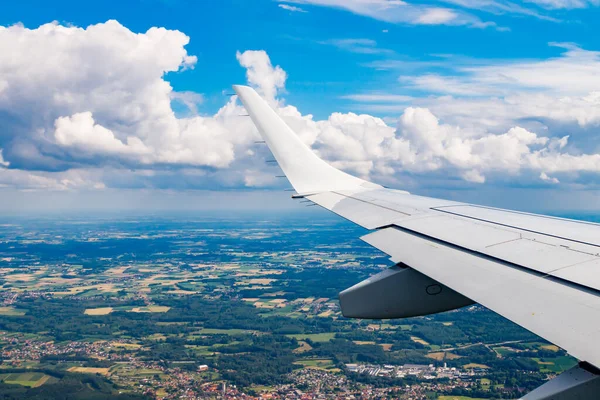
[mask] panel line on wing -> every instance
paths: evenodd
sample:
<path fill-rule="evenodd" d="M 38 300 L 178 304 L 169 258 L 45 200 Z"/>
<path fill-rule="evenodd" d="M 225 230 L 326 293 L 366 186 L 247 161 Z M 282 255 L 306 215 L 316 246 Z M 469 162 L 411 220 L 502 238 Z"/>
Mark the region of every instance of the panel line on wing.
<path fill-rule="evenodd" d="M 591 287 L 540 271 L 500 258 L 475 250 L 463 247 L 459 245 L 452 243 L 415 231 L 392 224 L 384 227 L 378 228 L 378 231 L 391 228 L 402 232 L 407 233 L 438 244 L 490 261 L 524 272 L 537 277 L 553 281 L 562 285 L 584 291 L 589 294 L 600 297 L 600 290 Z M 392 259 L 397 263 L 403 260 Z M 364 235 L 361 239 L 368 237 L 370 235 Z M 574 264 L 567 267 L 571 267 L 578 264 Z"/>
<path fill-rule="evenodd" d="M 458 205 L 447 205 L 432 207 L 431 209 L 437 210 L 441 208 L 464 207 L 469 207 L 488 210 L 502 212 L 524 216 L 539 218 L 557 221 L 562 222 L 567 222 L 593 226 L 600 227 L 600 224 L 593 222 L 588 221 L 576 220 L 554 216 L 548 215 L 537 214 L 520 211 L 512 210 L 507 210 L 499 208 L 492 207 L 474 204 L 469 204 L 465 203 Z"/>
<path fill-rule="evenodd" d="M 492 244 L 485 247 L 487 249 L 491 248 L 495 246 L 503 245 L 509 243 L 518 241 L 523 239 L 521 234 L 521 236 L 519 238 L 508 240 L 505 241 Z"/>
<path fill-rule="evenodd" d="M 443 207 L 435 207 L 430 209 L 437 211 L 448 214 L 483 222 L 524 231 L 567 241 L 582 244 L 596 247 L 600 247 L 600 245 L 595 243 L 581 240 L 574 239 L 562 236 L 531 229 L 525 228 L 518 226 L 499 222 L 488 219 L 473 216 L 466 214 L 456 212 L 448 211 L 447 209 L 443 209 Z M 480 208 L 487 209 L 484 207 L 477 207 L 469 205 L 468 207 Z M 445 208 L 450 208 L 454 206 L 449 206 Z M 505 210 L 500 212 L 506 212 Z"/>
<path fill-rule="evenodd" d="M 394 208 L 389 207 L 362 199 L 355 197 L 346 195 L 342 193 L 335 191 L 331 192 L 334 193 L 344 197 L 353 199 L 353 200 L 375 206 L 380 208 L 389 210 L 400 213 L 404 215 L 409 216 L 414 215 L 399 210 Z"/>

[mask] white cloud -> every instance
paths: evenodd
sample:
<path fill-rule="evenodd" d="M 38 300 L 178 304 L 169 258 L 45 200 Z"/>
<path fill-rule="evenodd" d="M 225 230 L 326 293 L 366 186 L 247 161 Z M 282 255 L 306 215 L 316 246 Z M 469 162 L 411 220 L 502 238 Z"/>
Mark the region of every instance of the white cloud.
<path fill-rule="evenodd" d="M 600 91 L 600 76 L 597 72 L 600 67 L 600 52 L 584 50 L 572 44 L 564 43 L 551 43 L 550 45 L 564 50 L 560 56 L 542 60 L 512 60 L 491 61 L 483 65 L 470 65 L 471 60 L 467 60 L 466 64 L 454 66 L 455 75 L 438 75 L 428 74 L 413 76 L 403 76 L 401 80 L 415 88 L 435 93 L 481 96 L 497 95 L 502 96 L 521 90 L 535 91 L 548 94 L 559 95 L 579 96 L 586 95 L 595 90 Z M 458 61 L 450 58 L 447 65 Z"/>
<path fill-rule="evenodd" d="M 558 179 L 557 178 L 549 177 L 545 172 L 541 172 L 540 175 L 540 179 L 543 179 L 541 180 L 549 182 L 555 184 L 556 184 L 560 183 Z"/>
<path fill-rule="evenodd" d="M 204 98 L 201 94 L 189 91 L 184 91 L 180 92 L 171 92 L 171 99 L 176 102 L 179 102 L 185 106 L 193 116 L 198 114 L 198 106 L 204 102 Z"/>
<path fill-rule="evenodd" d="M 116 138 L 113 132 L 95 123 L 91 112 L 77 113 L 69 117 L 59 117 L 55 122 L 55 128 L 54 137 L 59 144 L 68 147 L 74 147 L 81 151 L 88 152 L 134 154 L 140 154 L 149 153 L 149 149 L 136 137 L 127 137 L 127 144 Z"/>
<path fill-rule="evenodd" d="M 273 186 L 277 184 L 277 178 L 274 177 L 273 174 L 268 171 L 256 169 L 248 169 L 244 171 L 244 186 L 253 188 L 256 187 L 258 188 L 263 187 Z"/>
<path fill-rule="evenodd" d="M 412 153 L 412 159 L 410 163 L 401 160 L 401 168 L 416 171 L 436 171 L 446 168 L 457 170 L 456 174 L 471 182 L 484 182 L 486 173 L 497 171 L 503 171 L 510 174 L 515 174 L 524 169 L 532 168 L 530 157 L 535 157 L 548 142 L 547 138 L 539 137 L 535 134 L 519 127 L 514 127 L 505 133 L 498 135 L 489 133 L 479 134 L 472 132 L 466 131 L 458 127 L 440 123 L 437 117 L 428 109 L 416 108 L 407 108 L 401 117 L 398 126 L 398 137 L 407 141 Z"/>
<path fill-rule="evenodd" d="M 370 177 L 377 181 L 386 181 L 390 178 L 397 179 L 407 172 L 426 177 L 441 173 L 460 178 L 473 183 L 485 183 L 489 176 L 498 177 L 526 175 L 532 172 L 531 180 L 543 173 L 570 173 L 587 172 L 600 173 L 600 155 L 590 154 L 570 154 L 564 151 L 568 141 L 568 137 L 556 138 L 541 136 L 522 127 L 515 126 L 500 134 L 480 129 L 474 130 L 443 123 L 429 109 L 408 107 L 400 117 L 397 128 L 390 127 L 381 119 L 366 115 L 333 113 L 326 121 L 316 121 L 298 114 L 288 113 L 288 121 L 321 156 L 329 160 L 335 165 L 361 176 Z M 548 182 L 558 183 L 558 178 L 548 178 Z M 302 135 L 309 130 L 313 135 Z"/>
<path fill-rule="evenodd" d="M 306 4 L 327 7 L 331 7 L 346 10 L 356 14 L 391 23 L 396 23 L 416 25 L 464 25 L 477 28 L 484 28 L 496 25 L 491 22 L 483 22 L 475 16 L 459 10 L 454 10 L 442 7 L 429 6 L 418 4 L 411 4 L 401 0 L 288 0 L 287 3 Z"/>
<path fill-rule="evenodd" d="M 100 189 L 104 188 L 104 184 L 86 170 L 76 169 L 57 173 L 55 172 L 34 172 L 16 169 L 0 168 L 0 188 L 17 188 L 25 190 L 63 191 L 73 189 Z"/>
<path fill-rule="evenodd" d="M 521 123 L 539 126 L 547 130 L 547 124 L 578 124 L 568 129 L 577 130 L 577 126 L 583 128 L 597 126 L 600 122 L 600 100 L 592 93 L 586 96 L 559 96 L 540 93 L 516 93 L 504 97 L 472 98 L 445 96 L 424 99 L 422 103 L 444 119 L 462 126 L 469 126 L 475 129 L 505 129 L 512 125 Z"/>
<path fill-rule="evenodd" d="M 283 9 L 288 11 L 295 12 L 306 13 L 307 11 L 299 7 L 293 6 L 286 4 L 279 4 L 278 6 Z"/>
<path fill-rule="evenodd" d="M 324 41 L 319 42 L 320 44 L 331 45 L 345 51 L 361 54 L 391 54 L 395 53 L 391 50 L 378 47 L 376 41 L 370 39 L 360 38 L 348 38 L 346 39 L 332 39 Z"/>
<path fill-rule="evenodd" d="M 418 24 L 429 25 L 439 25 L 448 24 L 453 21 L 458 19 L 459 15 L 454 11 L 449 9 L 439 8 L 429 8 L 424 10 L 422 14 L 418 16 L 417 20 Z"/>
<path fill-rule="evenodd" d="M 3 155 L 3 151 L 4 150 L 0 149 L 0 166 L 5 167 L 7 167 L 11 164 L 10 163 L 4 160 Z"/>
<path fill-rule="evenodd" d="M 461 177 L 465 180 L 469 182 L 483 184 L 481 183 L 485 183 L 485 176 L 482 175 L 479 171 L 475 170 L 467 170 L 461 174 Z"/>
<path fill-rule="evenodd" d="M 537 60 L 480 60 L 446 55 L 436 56 L 432 61 L 418 61 L 402 60 L 386 63 L 387 68 L 410 71 L 410 75 L 401 75 L 395 93 L 410 90 L 413 95 L 412 105 L 429 108 L 436 116 L 448 123 L 481 133 L 488 130 L 498 133 L 517 125 L 542 132 L 554 130 L 557 135 L 571 135 L 573 144 L 578 145 L 585 136 L 589 137 L 589 130 L 600 124 L 600 80 L 597 72 L 600 68 L 600 52 L 581 49 L 573 44 L 553 43 L 551 45 L 563 50 L 558 56 Z M 403 100 L 373 101 L 367 96 L 355 99 L 355 107 L 362 110 L 390 115 L 402 112 L 406 105 Z M 444 74 L 432 74 L 432 70 L 446 70 Z M 415 90 L 421 91 L 421 96 L 414 95 Z M 377 68 L 384 67 L 378 64 L 370 66 Z"/>
<path fill-rule="evenodd" d="M 400 77 L 400 82 L 408 84 L 406 86 L 433 93 L 446 94 L 465 96 L 488 96 L 498 94 L 498 90 L 503 90 L 506 88 L 498 88 L 500 89 L 486 87 L 475 82 L 470 82 L 456 77 L 431 74 L 408 77 Z"/>
<path fill-rule="evenodd" d="M 359 175 L 380 181 L 398 180 L 405 172 L 426 176 L 440 173 L 461 178 L 472 183 L 484 183 L 489 176 L 508 175 L 515 177 L 523 174 L 547 172 L 557 173 L 590 172 L 600 173 L 600 155 L 574 155 L 563 152 L 569 138 L 552 138 L 541 136 L 524 128 L 516 126 L 501 134 L 497 134 L 484 130 L 471 130 L 443 123 L 427 108 L 407 108 L 400 117 L 397 128 L 390 127 L 381 119 L 367 115 L 334 113 L 325 121 L 314 121 L 312 116 L 303 116 L 293 107 L 287 106 L 279 109 L 280 113 L 307 144 L 311 146 L 323 157 L 339 167 Z"/>
<path fill-rule="evenodd" d="M 515 14 L 535 17 L 537 18 L 554 22 L 560 22 L 555 18 L 541 14 L 536 10 L 522 6 L 522 5 L 510 1 L 502 0 L 441 0 L 447 3 L 466 8 L 478 10 L 495 14 Z"/>
<path fill-rule="evenodd" d="M 415 4 L 401 0 L 285 0 L 291 3 L 306 4 L 343 9 L 354 13 L 386 22 L 419 25 L 464 25 L 478 28 L 495 27 L 500 31 L 507 31 L 511 29 L 504 27 L 499 27 L 493 22 L 484 22 L 474 15 L 464 10 L 475 10 L 496 15 L 511 15 L 532 17 L 552 22 L 561 22 L 561 20 L 544 12 L 540 12 L 539 7 L 548 10 L 585 8 L 600 5 L 600 0 L 525 0 L 530 6 L 507 0 L 441 0 L 441 2 L 457 7 L 452 9 L 444 7 Z"/>
<path fill-rule="evenodd" d="M 236 56 L 241 66 L 247 69 L 247 75 L 248 83 L 254 86 L 264 97 L 273 102 L 277 94 L 284 86 L 287 76 L 286 72 L 278 66 L 273 67 L 268 55 L 265 51 L 246 51 L 243 53 L 237 52 Z"/>
<path fill-rule="evenodd" d="M 203 99 L 195 93 L 174 93 L 163 74 L 193 68 L 196 60 L 184 50 L 189 38 L 179 32 L 156 28 L 137 35 L 114 21 L 84 29 L 50 24 L 31 30 L 19 26 L 0 28 L 0 74 L 4 83 L 0 87 L 0 114 L 12 117 L 1 121 L 9 134 L 0 138 L 0 185 L 61 190 L 77 187 L 147 187 L 170 188 L 259 187 L 279 185 L 278 172 L 264 165 L 269 151 L 252 143 L 259 137 L 250 119 L 239 116 L 245 112 L 233 97 L 213 116 L 200 116 L 194 109 Z M 238 61 L 247 71 L 247 78 L 308 145 L 334 165 L 375 181 L 401 185 L 408 175 L 421 179 L 451 177 L 477 183 L 508 177 L 540 182 L 578 182 L 580 172 L 600 174 L 600 154 L 580 151 L 567 134 L 555 134 L 545 126 L 528 124 L 527 118 L 542 115 L 553 121 L 575 121 L 583 127 L 600 121 L 600 83 L 591 71 L 598 65 L 598 54 L 569 46 L 563 56 L 544 61 L 468 66 L 453 78 L 458 88 L 463 82 L 468 90 L 456 98 L 447 95 L 420 100 L 395 94 L 373 93 L 347 96 L 348 100 L 372 104 L 406 102 L 423 103 L 401 111 L 396 128 L 372 115 L 335 112 L 323 121 L 304 114 L 281 98 L 288 74 L 263 51 L 237 52 Z M 572 87 L 563 88 L 547 76 L 554 67 L 574 80 Z M 176 100 L 188 106 L 191 115 L 177 118 L 171 104 Z M 515 91 L 502 92 L 508 76 Z M 417 86 L 424 82 L 414 79 L 407 83 Z M 469 93 L 476 85 L 481 85 L 479 93 Z M 492 98 L 496 93 L 509 93 L 503 97 Z M 587 92 L 581 81 L 588 79 Z"/>
<path fill-rule="evenodd" d="M 569 9 L 586 8 L 592 6 L 596 6 L 600 5 L 600 1 L 596 0 L 525 0 L 527 1 L 548 9 Z"/>
<path fill-rule="evenodd" d="M 130 166 L 146 167 L 150 165 L 175 164 L 220 168 L 227 167 L 235 158 L 236 146 L 244 146 L 252 140 L 253 130 L 249 127 L 241 132 L 226 128 L 219 120 L 229 115 L 240 115 L 240 107 L 227 106 L 215 117 L 197 116 L 197 106 L 202 100 L 201 94 L 173 91 L 163 74 L 193 68 L 197 58 L 187 54 L 184 47 L 190 40 L 182 32 L 151 27 L 147 32 L 135 34 L 114 20 L 84 28 L 66 27 L 53 22 L 32 30 L 19 25 L 0 28 L 0 74 L 3 84 L 0 93 L 0 106 L 8 134 L 0 143 L 4 158 L 13 168 L 68 169 L 93 159 L 98 163 L 103 159 L 123 162 Z M 252 82 L 264 86 L 266 95 L 275 96 L 277 87 L 283 87 L 285 73 L 280 69 L 274 69 L 274 74 L 266 77 L 267 65 L 261 70 L 266 53 L 242 54 Z M 172 101 L 178 101 L 189 109 L 191 116 L 177 119 L 171 105 Z M 249 60 L 253 56 L 260 59 Z"/>
<path fill-rule="evenodd" d="M 403 95 L 399 95 L 380 93 L 363 93 L 359 94 L 345 95 L 339 98 L 351 100 L 358 102 L 375 103 L 386 103 L 390 102 L 395 103 L 405 103 L 414 100 L 414 98 L 410 96 Z"/>

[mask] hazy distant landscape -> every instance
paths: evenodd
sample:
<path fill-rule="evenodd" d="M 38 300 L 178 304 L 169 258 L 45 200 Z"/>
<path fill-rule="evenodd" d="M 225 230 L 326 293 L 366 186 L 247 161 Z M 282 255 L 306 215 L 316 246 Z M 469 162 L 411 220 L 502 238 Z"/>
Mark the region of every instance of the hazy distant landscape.
<path fill-rule="evenodd" d="M 385 256 L 359 240 L 364 231 L 338 218 L 298 214 L 269 216 L 234 213 L 220 217 L 192 216 L 159 216 L 2 217 L 0 221 L 0 382 L 0 398 L 53 398 L 68 394 L 68 398 L 217 398 L 225 392 L 230 398 L 341 398 L 352 395 L 364 398 L 515 398 L 576 363 L 565 352 L 479 306 L 433 316 L 392 321 L 361 321 L 342 318 L 337 301 L 337 293 L 392 264 Z"/>

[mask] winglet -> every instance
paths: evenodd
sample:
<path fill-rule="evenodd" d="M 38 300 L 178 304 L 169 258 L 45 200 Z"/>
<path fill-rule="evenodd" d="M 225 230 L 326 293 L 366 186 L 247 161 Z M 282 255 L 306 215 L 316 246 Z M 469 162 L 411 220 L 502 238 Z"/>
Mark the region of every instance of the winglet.
<path fill-rule="evenodd" d="M 242 102 L 266 143 L 291 184 L 298 193 L 316 193 L 330 191 L 382 188 L 381 186 L 355 177 L 333 167 L 321 159 L 307 146 L 301 141 L 295 133 L 259 95 L 254 89 L 246 86 L 234 85 L 233 88 Z"/>

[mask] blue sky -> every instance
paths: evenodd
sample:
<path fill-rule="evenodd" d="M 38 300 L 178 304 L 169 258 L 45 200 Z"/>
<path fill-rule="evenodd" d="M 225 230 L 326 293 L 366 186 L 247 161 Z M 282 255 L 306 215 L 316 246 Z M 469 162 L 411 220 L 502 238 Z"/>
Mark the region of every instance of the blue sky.
<path fill-rule="evenodd" d="M 215 201 L 202 193 L 261 192 L 268 196 L 284 187 L 263 164 L 266 151 L 252 146 L 257 134 L 251 124 L 236 117 L 244 111 L 229 96 L 231 83 L 250 83 L 266 96 L 305 141 L 336 166 L 378 182 L 424 194 L 512 206 L 516 202 L 497 194 L 510 192 L 524 199 L 517 207 L 532 209 L 530 199 L 553 192 L 558 201 L 543 208 L 587 208 L 598 198 L 600 99 L 600 57 L 596 21 L 600 20 L 599 2 L 582 0 L 538 0 L 527 2 L 484 0 L 409 1 L 389 0 L 295 0 L 291 1 L 247 0 L 197 1 L 175 0 L 98 1 L 24 1 L 0 5 L 0 26 L 11 27 L 0 33 L 0 117 L 5 128 L 0 137 L 0 185 L 6 199 L 23 199 L 35 193 L 61 192 L 56 199 L 77 198 L 84 192 L 101 199 L 117 191 L 141 192 L 171 200 L 173 192 Z M 151 27 L 164 28 L 159 35 L 150 35 Z"/>
<path fill-rule="evenodd" d="M 114 18 L 134 32 L 145 32 L 149 27 L 157 26 L 180 30 L 191 38 L 187 51 L 199 58 L 195 70 L 182 74 L 173 74 L 168 78 L 176 90 L 189 90 L 206 94 L 208 100 L 204 110 L 213 112 L 222 105 L 222 94 L 232 83 L 245 81 L 244 73 L 235 59 L 235 52 L 250 49 L 262 49 L 267 51 L 273 62 L 282 66 L 292 78 L 287 85 L 289 102 L 320 117 L 325 117 L 334 111 L 352 111 L 351 101 L 341 101 L 340 96 L 366 91 L 380 90 L 401 94 L 415 94 L 409 89 L 403 88 L 397 83 L 398 72 L 375 70 L 366 66 L 370 62 L 383 60 L 426 61 L 436 60 L 435 54 L 451 55 L 482 60 L 541 59 L 559 55 L 561 50 L 547 45 L 552 42 L 573 42 L 586 49 L 595 50 L 600 48 L 596 24 L 600 19 L 600 9 L 590 6 L 579 9 L 546 9 L 531 3 L 515 3 L 543 16 L 560 20 L 556 22 L 512 12 L 500 14 L 472 10 L 468 11 L 483 21 L 490 21 L 511 31 L 499 31 L 493 27 L 480 29 L 461 26 L 395 24 L 334 8 L 305 4 L 282 3 L 269 0 L 249 0 L 192 1 L 188 0 L 68 1 L 45 2 L 24 0 L 19 2 L 7 2 L 1 6 L 0 22 L 5 26 L 20 22 L 31 28 L 54 20 L 83 27 Z M 367 39 L 376 42 L 373 54 L 345 50 L 323 42 L 345 39 Z M 291 12 L 279 7 L 286 4 L 301 8 L 307 12 Z M 426 3 L 447 7 L 447 3 Z"/>

